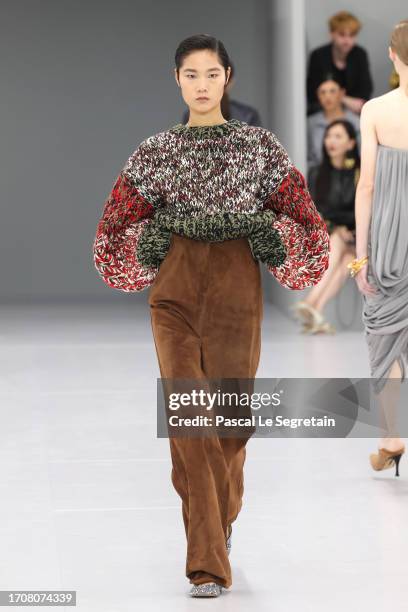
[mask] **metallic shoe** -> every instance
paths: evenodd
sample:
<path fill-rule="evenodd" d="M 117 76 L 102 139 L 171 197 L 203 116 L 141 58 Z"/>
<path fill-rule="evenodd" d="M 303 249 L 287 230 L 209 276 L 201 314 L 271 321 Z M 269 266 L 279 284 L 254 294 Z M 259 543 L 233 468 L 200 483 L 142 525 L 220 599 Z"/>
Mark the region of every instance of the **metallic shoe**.
<path fill-rule="evenodd" d="M 334 334 L 336 331 L 335 327 L 326 321 L 323 315 L 311 305 L 304 301 L 299 301 L 289 308 L 302 325 L 301 333 L 308 334 L 314 334 L 325 333 Z"/>
<path fill-rule="evenodd" d="M 334 334 L 336 333 L 336 329 L 333 325 L 326 321 L 324 321 L 315 324 L 307 329 L 307 333 L 312 334 Z"/>
<path fill-rule="evenodd" d="M 229 556 L 232 546 L 232 525 L 229 525 L 229 534 L 226 540 L 227 555 L 228 554 Z"/>
<path fill-rule="evenodd" d="M 371 465 L 374 470 L 378 471 L 391 468 L 395 463 L 396 469 L 395 476 L 399 476 L 399 462 L 402 455 L 405 451 L 405 446 L 400 449 L 396 451 L 390 451 L 383 448 L 379 448 L 377 454 L 373 453 L 369 456 L 370 461 Z"/>
<path fill-rule="evenodd" d="M 290 305 L 289 309 L 295 318 L 301 323 L 308 325 L 312 324 L 314 320 L 314 314 L 312 308 L 309 304 L 302 300 Z"/>
<path fill-rule="evenodd" d="M 194 597 L 216 597 L 220 595 L 223 587 L 214 582 L 210 582 L 192 586 L 190 591 L 190 595 Z M 232 525 L 228 525 L 228 531 L 229 533 L 226 539 L 226 545 L 227 553 L 229 556 L 232 546 Z"/>
<path fill-rule="evenodd" d="M 190 591 L 190 595 L 193 597 L 218 597 L 222 592 L 222 586 L 217 583 L 213 582 L 208 582 L 206 583 L 198 584 L 193 586 Z"/>

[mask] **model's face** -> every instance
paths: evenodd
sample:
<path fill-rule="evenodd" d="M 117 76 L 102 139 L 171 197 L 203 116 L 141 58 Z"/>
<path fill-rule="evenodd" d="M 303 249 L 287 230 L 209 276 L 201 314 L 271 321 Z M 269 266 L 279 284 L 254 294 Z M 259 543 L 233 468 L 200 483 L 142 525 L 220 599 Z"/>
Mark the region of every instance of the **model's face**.
<path fill-rule="evenodd" d="M 230 68 L 227 74 L 216 53 L 210 50 L 200 50 L 192 52 L 184 59 L 179 71 L 179 79 L 175 69 L 175 77 L 181 88 L 182 95 L 184 100 L 190 109 L 198 113 L 208 113 L 219 106 L 224 93 L 225 79 L 229 76 Z"/>
<path fill-rule="evenodd" d="M 324 144 L 327 152 L 330 158 L 337 158 L 345 155 L 347 151 L 352 150 L 355 144 L 355 140 L 350 138 L 344 126 L 340 124 L 336 124 L 328 130 L 324 139 Z"/>
<path fill-rule="evenodd" d="M 331 32 L 331 38 L 337 50 L 341 53 L 347 55 L 351 50 L 356 42 L 357 34 L 348 29 L 344 29 L 339 31 Z"/>
<path fill-rule="evenodd" d="M 317 96 L 320 103 L 323 109 L 327 111 L 332 110 L 340 105 L 345 92 L 344 88 L 341 88 L 339 84 L 334 81 L 329 80 L 320 84 L 317 90 Z"/>

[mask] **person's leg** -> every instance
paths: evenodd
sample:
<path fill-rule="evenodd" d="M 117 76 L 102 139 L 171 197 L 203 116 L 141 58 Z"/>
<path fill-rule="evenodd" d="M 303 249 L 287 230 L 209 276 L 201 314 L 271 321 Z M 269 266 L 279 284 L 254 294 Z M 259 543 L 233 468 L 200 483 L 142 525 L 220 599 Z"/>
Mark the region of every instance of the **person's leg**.
<path fill-rule="evenodd" d="M 252 256 L 247 239 L 243 238 L 212 245 L 211 274 L 209 281 L 211 288 L 211 299 L 206 310 L 207 314 L 204 324 L 202 353 L 203 361 L 203 369 L 210 380 L 219 379 L 218 389 L 225 393 L 249 394 L 253 392 L 254 381 L 259 364 L 261 348 L 261 327 L 263 316 L 263 297 L 260 265 Z M 225 534 L 227 526 L 235 521 L 241 509 L 244 489 L 244 476 L 243 469 L 246 457 L 246 445 L 253 432 L 237 431 L 237 437 L 219 437 L 229 475 L 229 489 L 227 513 L 223 527 Z M 232 416 L 250 416 L 251 412 L 234 405 Z"/>
<path fill-rule="evenodd" d="M 355 256 L 355 252 L 345 251 L 339 261 L 336 269 L 331 276 L 330 281 L 326 283 L 318 298 L 315 301 L 314 307 L 320 312 L 322 312 L 327 303 L 340 291 L 346 281 L 349 277 L 349 271 L 346 265 L 353 260 Z"/>
<path fill-rule="evenodd" d="M 149 299 L 152 329 L 156 350 L 165 398 L 179 389 L 179 379 L 190 380 L 192 388 L 201 379 L 200 387 L 205 386 L 205 375 L 202 368 L 201 343 L 199 323 L 200 299 L 199 295 L 202 282 L 205 277 L 208 254 L 208 245 L 173 234 L 171 248 L 162 264 L 155 282 L 150 290 Z M 223 501 L 219 486 L 213 476 L 214 470 L 220 473 L 225 470 L 223 452 L 216 440 L 209 443 L 204 437 L 179 437 L 168 435 L 172 464 L 171 480 L 182 501 L 182 514 L 187 543 L 186 576 L 190 577 L 198 568 L 201 572 L 195 583 L 214 581 L 226 587 L 231 583 L 231 572 L 227 555 L 223 556 L 223 551 L 212 548 L 214 524 L 220 513 L 220 506 Z M 211 462 L 207 459 L 211 453 Z"/>
<path fill-rule="evenodd" d="M 202 339 L 202 368 L 213 392 L 238 394 L 251 392 L 260 357 L 261 339 L 261 323 L 263 312 L 261 277 L 259 262 L 254 260 L 246 238 L 209 244 L 209 268 L 202 294 L 202 312 L 206 313 L 201 319 L 200 335 Z M 208 438 L 206 461 L 211 467 L 212 477 L 217 489 L 217 497 L 212 504 L 219 510 L 207 519 L 208 532 L 200 547 L 188 558 L 191 582 L 197 583 L 209 580 L 202 561 L 209 548 L 217 552 L 217 556 L 228 570 L 223 586 L 230 586 L 232 582 L 226 547 L 226 540 L 229 525 L 235 521 L 241 509 L 244 486 L 243 468 L 246 456 L 246 444 L 253 432 L 238 431 L 236 437 L 223 437 L 222 433 Z M 237 416 L 239 406 L 233 406 L 229 416 Z M 223 414 L 224 410 L 218 404 L 216 414 Z"/>
<path fill-rule="evenodd" d="M 344 254 L 347 249 L 347 246 L 344 241 L 335 229 L 330 236 L 330 250 L 329 265 L 318 284 L 313 286 L 303 301 L 304 301 L 321 312 L 321 302 L 325 303 L 322 297 L 326 292 L 328 288 L 332 285 L 332 280 L 338 276 Z"/>
<path fill-rule="evenodd" d="M 387 434 L 379 440 L 378 447 L 392 451 L 396 451 L 404 446 L 404 441 L 398 436 L 398 405 L 401 389 L 401 383 L 403 376 L 403 371 L 400 363 L 400 359 L 395 359 L 390 368 L 388 374 L 387 381 L 380 392 L 377 396 L 380 404 L 380 411 L 381 427 Z"/>
<path fill-rule="evenodd" d="M 249 361 L 253 370 L 259 359 L 259 344 L 258 327 L 249 345 L 240 349 L 240 338 L 249 336 L 244 323 L 248 322 L 244 304 L 240 307 L 239 296 L 246 296 L 250 287 L 245 284 L 245 272 L 254 271 L 255 261 L 252 257 L 247 240 L 231 252 L 231 246 L 213 250 L 209 244 L 175 235 L 169 252 L 163 263 L 149 296 L 153 334 L 162 378 L 171 379 L 205 379 L 224 375 L 220 368 L 222 363 L 237 363 L 234 353 L 238 359 L 246 352 L 244 362 Z M 195 584 L 213 581 L 227 588 L 232 584 L 231 571 L 225 542 L 228 524 L 233 521 L 240 510 L 243 486 L 242 468 L 245 458 L 245 450 L 241 440 L 225 440 L 211 436 L 194 438 L 169 437 L 172 462 L 172 482 L 182 501 L 182 510 L 187 542 L 186 576 Z M 211 333 L 213 320 L 223 323 L 217 329 L 228 332 L 231 319 L 235 330 L 229 344 L 222 343 L 221 350 L 211 351 L 216 337 Z M 230 283 L 232 279 L 239 282 L 238 301 L 217 304 L 217 294 L 232 293 Z M 247 377 L 250 370 L 239 368 L 234 372 L 245 372 Z M 166 394 L 171 387 L 172 382 L 167 380 Z M 239 274 L 233 272 L 238 266 Z M 254 274 L 249 280 L 258 278 Z"/>
<path fill-rule="evenodd" d="M 363 321 L 365 325 L 365 338 L 367 343 L 370 371 L 370 376 L 375 395 L 379 403 L 380 426 L 385 431 L 385 435 L 379 439 L 378 448 L 392 452 L 397 451 L 405 446 L 398 432 L 398 417 L 401 392 L 401 384 L 406 380 L 408 369 L 408 326 L 389 332 L 395 325 L 393 318 L 397 317 L 397 298 L 388 294 L 374 273 L 370 261 L 367 270 L 367 281 L 376 288 L 377 293 L 373 295 L 364 295 Z M 375 470 L 383 461 L 383 457 L 379 455 L 370 454 L 370 460 Z M 381 329 L 379 325 L 380 321 L 384 322 Z M 373 331 L 369 330 L 374 322 Z M 369 239 L 369 252 L 371 252 Z"/>

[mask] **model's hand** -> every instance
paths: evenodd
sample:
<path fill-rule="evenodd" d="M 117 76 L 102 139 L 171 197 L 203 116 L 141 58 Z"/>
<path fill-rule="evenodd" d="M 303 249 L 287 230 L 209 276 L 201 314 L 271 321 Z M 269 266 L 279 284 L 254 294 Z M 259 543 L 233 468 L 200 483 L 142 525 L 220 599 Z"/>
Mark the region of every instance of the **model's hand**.
<path fill-rule="evenodd" d="M 368 282 L 367 277 L 368 264 L 366 263 L 359 271 L 354 278 L 355 278 L 358 288 L 361 293 L 365 295 L 376 295 L 378 292 L 375 286 L 372 285 Z"/>

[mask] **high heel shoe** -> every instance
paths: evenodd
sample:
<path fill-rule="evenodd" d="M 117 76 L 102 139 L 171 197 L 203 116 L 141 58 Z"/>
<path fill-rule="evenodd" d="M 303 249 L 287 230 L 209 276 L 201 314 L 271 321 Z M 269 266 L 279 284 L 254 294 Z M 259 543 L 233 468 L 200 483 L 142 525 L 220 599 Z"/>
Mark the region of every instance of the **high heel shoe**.
<path fill-rule="evenodd" d="M 396 468 L 395 476 L 399 476 L 399 462 L 401 457 L 405 451 L 405 446 L 395 451 L 390 451 L 386 449 L 382 448 L 378 449 L 378 453 L 371 453 L 369 457 L 371 465 L 374 470 L 378 471 L 391 468 L 394 463 Z"/>

